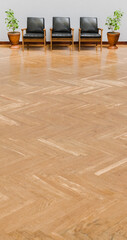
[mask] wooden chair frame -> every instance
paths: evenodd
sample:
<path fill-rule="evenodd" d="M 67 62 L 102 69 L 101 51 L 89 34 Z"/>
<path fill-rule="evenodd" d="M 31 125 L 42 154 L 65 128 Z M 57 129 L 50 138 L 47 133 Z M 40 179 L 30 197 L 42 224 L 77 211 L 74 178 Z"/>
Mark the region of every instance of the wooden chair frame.
<path fill-rule="evenodd" d="M 25 28 L 21 29 L 22 31 L 22 48 L 24 52 L 24 47 L 25 43 L 27 43 L 27 47 L 29 47 L 29 43 L 42 43 L 42 47 L 43 45 L 46 50 L 46 29 L 43 29 L 44 33 L 44 38 L 40 39 L 42 38 L 25 38 L 23 37 L 24 35 L 24 31 L 28 30 L 26 29 L 28 28 Z"/>
<path fill-rule="evenodd" d="M 58 38 L 52 38 L 52 33 L 53 29 L 51 27 L 50 32 L 50 47 L 52 51 L 53 47 L 53 43 L 59 43 L 57 42 L 62 43 L 63 43 L 62 46 L 64 45 L 65 47 L 67 44 L 65 46 L 65 42 L 70 43 L 71 43 L 72 47 L 72 50 L 74 50 L 74 28 L 71 28 L 72 34 L 72 38 L 60 38 L 62 37 Z"/>
<path fill-rule="evenodd" d="M 100 44 L 101 52 L 102 50 L 102 41 L 103 33 L 103 29 L 99 28 L 98 27 L 98 32 L 100 29 L 101 33 L 101 38 L 81 38 L 81 28 L 79 28 L 79 50 L 80 52 L 81 44 L 84 43 L 95 43 L 96 44 L 96 48 L 97 48 L 99 43 Z"/>

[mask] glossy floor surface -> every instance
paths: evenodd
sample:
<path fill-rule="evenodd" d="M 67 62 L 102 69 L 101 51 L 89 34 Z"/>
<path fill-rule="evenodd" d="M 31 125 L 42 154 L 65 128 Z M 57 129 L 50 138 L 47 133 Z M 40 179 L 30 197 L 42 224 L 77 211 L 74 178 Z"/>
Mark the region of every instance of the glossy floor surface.
<path fill-rule="evenodd" d="M 94 48 L 83 48 L 80 53 L 76 49 L 73 53 L 67 48 L 59 48 L 55 50 L 45 52 L 43 48 L 33 47 L 23 52 L 19 50 L 11 50 L 3 45 L 0 49 L 0 240 L 127 240 L 127 234 L 127 46 L 120 46 L 118 50 L 109 50 L 104 47 L 102 53 Z"/>

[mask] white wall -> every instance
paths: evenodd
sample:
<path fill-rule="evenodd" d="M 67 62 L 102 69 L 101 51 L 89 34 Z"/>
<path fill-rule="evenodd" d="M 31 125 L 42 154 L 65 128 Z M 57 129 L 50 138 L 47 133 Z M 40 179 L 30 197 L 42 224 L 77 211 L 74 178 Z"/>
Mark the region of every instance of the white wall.
<path fill-rule="evenodd" d="M 71 20 L 71 25 L 75 30 L 75 40 L 79 39 L 78 38 L 79 18 L 81 16 L 97 16 L 99 20 L 99 27 L 104 28 L 104 35 L 103 40 L 106 40 L 106 36 L 107 28 L 105 25 L 105 20 L 107 16 L 111 15 L 115 10 L 120 9 L 124 12 L 124 16 L 122 21 L 122 25 L 120 30 L 121 34 L 120 41 L 127 41 L 127 0 L 0 0 L 0 41 L 7 41 L 7 32 L 5 24 L 5 10 L 10 8 L 14 10 L 16 16 L 20 22 L 20 30 L 22 27 L 26 27 L 26 21 L 27 17 L 31 16 L 40 17 L 45 17 L 46 21 L 47 36 L 47 40 L 50 40 L 49 36 L 50 32 L 49 30 L 52 25 L 52 16 L 70 16 Z"/>

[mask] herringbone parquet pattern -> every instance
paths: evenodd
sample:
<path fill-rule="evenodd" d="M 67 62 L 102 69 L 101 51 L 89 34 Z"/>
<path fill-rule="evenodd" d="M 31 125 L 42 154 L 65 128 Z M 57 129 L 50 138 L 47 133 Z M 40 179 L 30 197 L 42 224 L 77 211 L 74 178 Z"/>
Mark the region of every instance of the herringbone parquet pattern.
<path fill-rule="evenodd" d="M 41 48 L 31 48 L 27 51 L 12 51 L 6 47 L 0 47 L 0 240 L 127 240 L 127 47 L 121 47 L 116 51 L 110 51 L 104 47 L 102 53 L 96 52 L 95 48 L 87 48 L 79 53 L 78 51 L 70 52 L 67 48 L 46 52 Z"/>

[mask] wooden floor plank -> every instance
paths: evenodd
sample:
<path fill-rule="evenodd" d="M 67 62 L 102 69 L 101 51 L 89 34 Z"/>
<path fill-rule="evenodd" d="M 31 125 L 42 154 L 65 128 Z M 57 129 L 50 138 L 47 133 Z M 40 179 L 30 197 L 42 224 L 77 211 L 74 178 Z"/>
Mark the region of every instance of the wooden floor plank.
<path fill-rule="evenodd" d="M 99 240 L 127 240 L 127 234 L 127 120 L 127 46 L 121 46 L 115 51 L 104 48 L 102 52 L 93 48 L 86 48 L 79 53 L 75 48 L 73 52 L 66 48 L 61 48 L 51 51 L 47 48 L 46 53 L 42 48 L 32 47 L 24 52 L 20 49 L 13 51 L 6 47 L 1 45 L 0 50 L 0 163 L 0 240 Z"/>

